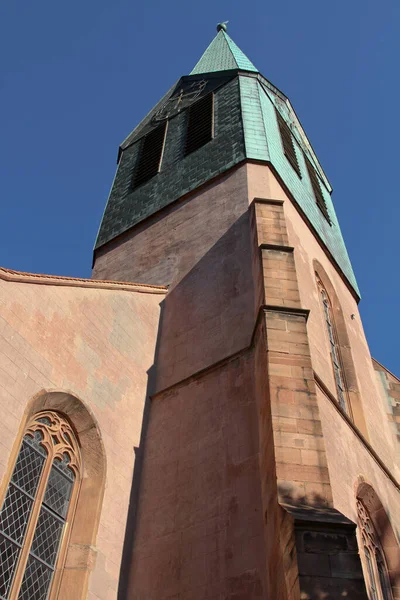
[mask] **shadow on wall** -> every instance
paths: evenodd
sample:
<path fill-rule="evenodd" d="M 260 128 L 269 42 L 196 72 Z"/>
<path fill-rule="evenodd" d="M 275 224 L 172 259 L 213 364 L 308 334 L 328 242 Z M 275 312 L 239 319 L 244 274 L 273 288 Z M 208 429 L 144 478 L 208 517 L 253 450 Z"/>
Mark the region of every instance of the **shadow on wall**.
<path fill-rule="evenodd" d="M 161 313 L 155 353 L 154 363 L 148 373 L 148 381 L 139 448 L 135 448 L 134 470 L 118 591 L 118 600 L 132 599 L 132 569 L 140 509 L 140 489 L 143 478 L 143 465 L 146 452 L 146 441 L 151 409 L 151 397 L 157 392 L 247 347 L 250 343 L 254 321 L 254 286 L 252 277 L 251 242 L 248 209 L 226 231 L 214 232 L 216 243 L 198 260 L 178 249 L 180 253 L 179 260 L 174 262 L 175 267 L 186 273 L 161 303 Z M 177 249 L 172 246 L 168 251 L 176 257 Z M 196 261 L 187 273 L 189 260 Z M 167 261 L 169 257 L 167 252 L 162 260 Z"/>
<path fill-rule="evenodd" d="M 302 600 L 338 600 L 342 598 L 350 600 L 367 600 L 364 580 L 358 550 L 356 535 L 356 525 L 338 511 L 326 505 L 324 497 L 315 494 L 311 506 L 309 497 L 299 496 L 294 498 L 286 491 L 284 499 L 286 503 L 281 506 L 293 518 L 295 553 L 296 557 L 293 561 L 298 572 L 300 591 Z"/>
<path fill-rule="evenodd" d="M 123 549 L 120 572 L 117 600 L 128 600 L 129 594 L 130 575 L 133 558 L 135 535 L 138 519 L 138 513 L 140 493 L 140 487 L 142 476 L 146 437 L 150 415 L 151 401 L 151 397 L 154 393 L 156 388 L 156 368 L 160 342 L 160 336 L 165 306 L 165 299 L 160 304 L 160 316 L 159 327 L 156 341 L 154 363 L 148 371 L 148 378 L 143 415 L 141 434 L 138 448 L 134 447 L 135 458 L 128 512 L 126 526 Z"/>
<path fill-rule="evenodd" d="M 148 374 L 148 382 L 141 435 L 139 447 L 135 449 L 135 463 L 118 593 L 118 600 L 132 600 L 135 583 L 132 576 L 136 538 L 140 534 L 138 527 L 144 505 L 140 506 L 140 486 L 144 484 L 143 469 L 151 407 L 151 397 L 158 391 L 247 347 L 251 339 L 254 323 L 254 281 L 252 275 L 252 256 L 249 220 L 247 211 L 226 231 L 222 234 L 208 252 L 188 268 L 187 261 L 195 259 L 181 255 L 174 268 L 187 273 L 169 293 L 161 305 L 161 314 L 154 363 Z M 300 576 L 306 599 L 336 600 L 340 598 L 366 600 L 354 533 L 355 525 L 328 506 L 326 497 L 316 493 L 312 498 L 301 496 L 294 497 L 290 488 L 282 486 L 280 490 L 281 501 L 285 503 L 284 509 L 292 515 L 298 540 L 295 545 L 299 559 Z M 226 589 L 226 599 L 264 597 L 261 584 L 265 562 L 259 570 L 253 568 L 263 551 L 263 545 L 251 565 L 260 582 L 257 593 L 250 593 L 249 581 L 241 590 L 238 578 L 230 577 L 231 587 Z M 157 592 L 149 578 L 160 579 L 160 573 L 147 573 L 146 580 L 152 590 L 154 600 L 165 597 L 172 581 L 179 585 L 181 561 L 171 556 L 171 567 Z M 239 479 L 249 466 L 249 459 L 238 459 L 235 468 L 235 478 L 232 488 L 242 483 L 257 488 L 260 495 L 259 470 L 247 474 L 249 479 Z M 232 515 L 225 515 L 229 522 L 224 531 L 233 538 L 245 527 L 246 507 L 236 501 L 236 520 L 232 522 Z M 233 563 L 242 565 L 237 544 L 232 543 L 233 555 L 228 557 L 225 551 L 230 549 L 224 542 L 218 555 L 218 567 L 224 568 Z M 165 536 L 152 542 L 160 564 L 165 545 Z M 199 472 L 193 468 L 188 493 L 196 489 L 201 482 Z M 338 578 L 333 568 L 340 560 L 347 566 L 347 577 Z M 248 436 L 251 427 L 241 419 L 236 425 Z M 259 533 L 262 523 L 256 514 L 253 536 Z M 227 461 L 223 466 L 225 479 L 233 478 Z M 220 592 L 224 575 L 222 570 L 217 585 Z M 169 252 L 177 257 L 177 248 L 171 248 Z M 242 539 L 241 554 L 248 537 Z M 215 458 L 210 453 L 206 458 L 212 462 Z M 321 551 L 321 536 L 326 549 Z M 236 439 L 240 438 L 240 429 L 235 432 Z M 241 393 L 244 401 L 247 392 L 243 389 Z M 228 412 L 223 412 L 220 418 L 227 418 Z M 233 490 L 223 488 L 222 495 Z M 188 500 L 192 508 L 192 498 L 189 493 Z M 179 529 L 174 524 L 174 532 L 179 534 Z M 221 538 L 216 535 L 208 543 Z M 168 261 L 168 251 L 162 260 Z M 207 382 L 202 390 L 207 394 Z M 258 470 L 257 447 L 255 454 Z M 244 495 L 250 495 L 247 487 Z M 153 518 L 149 510 L 148 518 Z"/>

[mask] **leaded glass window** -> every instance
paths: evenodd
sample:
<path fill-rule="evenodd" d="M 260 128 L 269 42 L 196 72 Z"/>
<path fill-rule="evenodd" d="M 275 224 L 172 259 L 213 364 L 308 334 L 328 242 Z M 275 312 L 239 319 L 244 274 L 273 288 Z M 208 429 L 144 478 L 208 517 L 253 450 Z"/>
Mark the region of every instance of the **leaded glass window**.
<path fill-rule="evenodd" d="M 370 600 L 392 600 L 392 596 L 386 564 L 379 540 L 367 509 L 361 500 L 357 499 L 357 506 L 358 518 L 367 573 L 367 587 Z"/>
<path fill-rule="evenodd" d="M 68 422 L 58 413 L 46 411 L 35 416 L 29 423 L 23 438 L 0 513 L 0 600 L 47 600 L 50 596 L 56 567 L 60 566 L 63 556 L 62 541 L 66 523 L 69 519 L 77 493 L 81 470 L 80 453 L 74 434 Z"/>
<path fill-rule="evenodd" d="M 392 596 L 390 586 L 387 569 L 382 555 L 377 548 L 375 555 L 376 557 L 377 567 L 379 578 L 380 587 L 382 592 L 382 596 L 383 600 L 392 600 Z"/>
<path fill-rule="evenodd" d="M 336 338 L 331 306 L 328 296 L 320 280 L 318 280 L 318 285 L 323 307 L 325 323 L 328 336 L 333 369 L 338 402 L 341 408 L 348 414 L 348 408 L 346 400 L 346 394 L 344 382 L 344 376 L 340 358 L 340 353 Z"/>

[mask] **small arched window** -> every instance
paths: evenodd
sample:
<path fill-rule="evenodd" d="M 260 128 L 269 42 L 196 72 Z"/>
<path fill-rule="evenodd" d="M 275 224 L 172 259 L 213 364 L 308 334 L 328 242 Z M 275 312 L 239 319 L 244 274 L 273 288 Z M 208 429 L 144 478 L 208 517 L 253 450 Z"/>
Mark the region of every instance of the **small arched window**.
<path fill-rule="evenodd" d="M 7 490 L 0 514 L 0 599 L 5 600 L 47 600 L 56 589 L 64 560 L 67 540 L 67 523 L 71 521 L 78 492 L 81 475 L 81 460 L 79 448 L 73 431 L 66 419 L 56 412 L 46 411 L 35 415 L 26 428 Z"/>
<path fill-rule="evenodd" d="M 330 352 L 332 363 L 337 393 L 338 402 L 341 408 L 349 415 L 349 407 L 346 398 L 346 390 L 344 380 L 344 372 L 341 361 L 339 346 L 335 329 L 335 326 L 332 314 L 332 307 L 327 293 L 320 279 L 317 276 L 318 287 L 322 303 L 326 328 L 328 336 L 330 348 Z"/>
<path fill-rule="evenodd" d="M 364 555 L 367 569 L 367 587 L 369 592 L 370 600 L 392 600 L 392 595 L 390 586 L 388 573 L 382 549 L 371 519 L 367 509 L 361 500 L 357 498 L 357 510 Z"/>

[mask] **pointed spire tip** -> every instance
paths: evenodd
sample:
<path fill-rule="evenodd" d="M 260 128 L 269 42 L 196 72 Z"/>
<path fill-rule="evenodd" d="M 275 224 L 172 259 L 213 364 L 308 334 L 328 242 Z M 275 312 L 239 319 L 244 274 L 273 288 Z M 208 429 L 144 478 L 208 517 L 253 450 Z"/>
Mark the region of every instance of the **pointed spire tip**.
<path fill-rule="evenodd" d="M 218 32 L 190 73 L 192 75 L 203 73 L 219 72 L 237 69 L 244 71 L 259 72 L 256 68 L 230 37 L 226 32 L 228 21 L 218 23 L 217 30 Z"/>

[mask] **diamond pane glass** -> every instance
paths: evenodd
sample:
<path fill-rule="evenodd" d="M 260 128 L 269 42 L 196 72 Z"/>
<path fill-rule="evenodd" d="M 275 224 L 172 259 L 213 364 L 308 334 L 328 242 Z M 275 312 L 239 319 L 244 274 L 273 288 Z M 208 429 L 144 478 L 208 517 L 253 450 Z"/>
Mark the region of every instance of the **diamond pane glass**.
<path fill-rule="evenodd" d="M 74 482 L 75 476 L 73 471 L 70 467 L 70 461 L 71 463 L 70 457 L 68 453 L 64 452 L 62 461 L 58 458 L 57 457 L 54 461 L 54 466 L 55 466 L 61 470 L 65 476 L 73 482 Z"/>
<path fill-rule="evenodd" d="M 14 574 L 19 554 L 19 548 L 0 535 L 0 598 L 7 599 L 9 596 L 10 589 Z"/>
<path fill-rule="evenodd" d="M 59 544 L 64 523 L 47 509 L 42 505 L 31 548 L 31 552 L 51 566 L 54 566 L 58 551 Z"/>
<path fill-rule="evenodd" d="M 32 500 L 28 496 L 18 489 L 11 483 L 8 490 L 0 515 L 0 530 L 18 543 L 22 543 L 24 536 L 30 513 L 32 504 Z"/>
<path fill-rule="evenodd" d="M 37 450 L 32 447 L 32 437 L 28 441 L 26 440 L 30 437 L 26 435 L 22 444 L 12 476 L 12 481 L 33 497 L 34 497 L 36 492 L 43 466 L 45 459 L 45 455 L 40 455 Z M 45 449 L 38 445 L 41 449 L 45 454 Z"/>
<path fill-rule="evenodd" d="M 67 513 L 76 474 L 71 466 L 72 454 L 70 448 L 52 462 L 52 448 L 49 452 L 42 444 L 44 439 L 44 429 L 52 423 L 51 416 L 38 419 L 42 425 L 33 424 L 33 429 L 24 436 L 4 502 L 0 512 L 0 600 L 9 600 L 10 596 L 17 595 L 19 600 L 47 600 L 58 555 Z M 19 564 L 19 557 L 27 535 L 33 536 L 27 563 Z M 46 460 L 51 467 L 45 489 L 40 484 Z M 39 514 L 36 523 L 30 521 L 31 511 L 36 504 Z M 63 443 L 62 438 L 53 436 L 56 453 L 59 444 Z M 70 442 L 70 436 L 64 431 L 64 439 Z"/>
<path fill-rule="evenodd" d="M 46 600 L 51 582 L 53 571 L 34 558 L 33 556 L 30 556 L 28 560 L 18 599 L 19 600 Z"/>
<path fill-rule="evenodd" d="M 73 483 L 71 479 L 67 478 L 63 472 L 53 464 L 50 474 L 44 498 L 44 503 L 53 510 L 63 517 L 65 517 L 67 512 L 69 501 L 71 494 Z M 67 470 L 71 472 L 73 472 L 69 469 Z"/>

